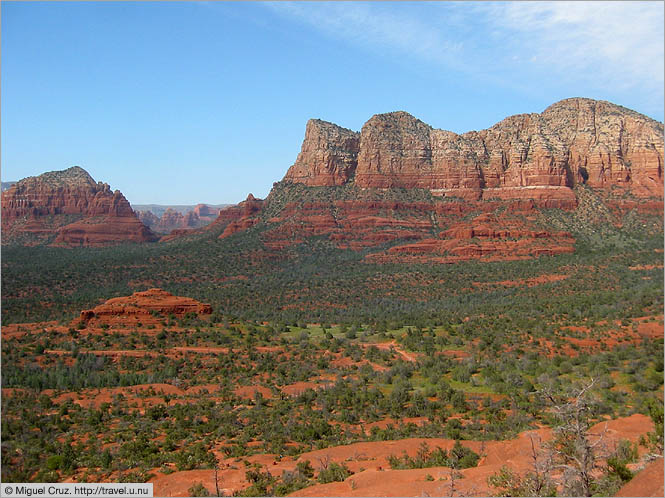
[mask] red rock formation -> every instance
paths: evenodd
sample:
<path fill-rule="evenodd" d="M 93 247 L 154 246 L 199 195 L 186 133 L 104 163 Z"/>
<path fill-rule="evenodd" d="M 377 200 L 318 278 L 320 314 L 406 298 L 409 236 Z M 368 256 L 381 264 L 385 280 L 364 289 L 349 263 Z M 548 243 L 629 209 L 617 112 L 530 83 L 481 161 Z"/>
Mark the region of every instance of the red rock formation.
<path fill-rule="evenodd" d="M 154 288 L 141 292 L 136 292 L 130 296 L 113 298 L 90 310 L 83 310 L 80 315 L 80 320 L 84 322 L 92 322 L 93 324 L 127 322 L 153 323 L 169 315 L 182 316 L 187 313 L 204 314 L 209 314 L 213 311 L 211 306 L 187 297 L 175 296 L 161 289 Z"/>
<path fill-rule="evenodd" d="M 250 193 L 245 200 L 236 205 L 221 209 L 217 218 L 210 226 L 212 228 L 222 226 L 226 228 L 218 238 L 224 238 L 229 236 L 236 232 L 244 230 L 254 225 L 259 221 L 256 217 L 260 212 L 263 206 L 264 201 L 256 198 Z"/>
<path fill-rule="evenodd" d="M 156 225 L 160 222 L 160 218 L 158 217 L 150 211 L 135 211 L 138 218 L 143 224 L 152 229 Z"/>
<path fill-rule="evenodd" d="M 111 191 L 108 184 L 95 182 L 86 171 L 79 167 L 73 167 L 66 170 L 46 173 L 36 177 L 29 177 L 18 182 L 7 191 L 2 193 L 2 222 L 3 244 L 23 239 L 26 234 L 38 234 L 38 242 L 44 242 L 57 233 L 56 243 L 95 245 L 128 241 L 141 242 L 154 241 L 157 237 L 139 221 L 125 198 L 120 191 Z"/>
<path fill-rule="evenodd" d="M 138 243 L 150 241 L 154 241 L 158 238 L 135 216 L 103 216 L 86 218 L 76 222 L 72 223 L 58 229 L 56 238 L 54 242 L 55 245 L 78 246 L 102 246 L 124 242 L 134 242 Z"/>
<path fill-rule="evenodd" d="M 305 136 L 300 153 L 295 162 L 286 173 L 285 179 L 312 186 L 324 186 L 343 185 L 352 177 L 356 168 L 359 142 L 359 134 L 331 123 L 315 119 L 310 119 L 307 124 Z"/>
<path fill-rule="evenodd" d="M 430 189 L 435 194 L 465 198 L 532 199 L 569 204 L 575 199 L 571 189 L 576 183 L 585 183 L 595 188 L 626 187 L 638 197 L 663 197 L 663 125 L 643 115 L 608 102 L 576 98 L 561 101 L 549 107 L 541 114 L 527 114 L 512 116 L 486 130 L 461 135 L 433 128 L 402 111 L 373 116 L 361 129 L 357 156 L 353 156 L 357 134 L 345 129 L 344 141 L 335 125 L 318 121 L 310 122 L 300 156 L 285 177 L 286 181 L 315 186 L 341 185 L 353 180 L 360 187 L 386 188 L 391 187 Z"/>
<path fill-rule="evenodd" d="M 215 220 L 218 215 L 219 215 L 220 209 L 211 207 L 205 204 L 197 204 L 192 212 L 203 222 L 209 223 Z"/>
<path fill-rule="evenodd" d="M 184 215 L 178 211 L 172 208 L 167 208 L 160 219 L 156 229 L 163 232 L 167 232 L 175 228 L 187 228 L 187 221 Z"/>
<path fill-rule="evenodd" d="M 171 232 L 162 236 L 159 241 L 161 243 L 168 242 L 177 239 L 181 237 L 190 235 L 196 233 L 200 233 L 201 229 L 173 229 Z"/>
<path fill-rule="evenodd" d="M 518 216 L 504 214 L 501 219 L 494 214 L 486 213 L 477 216 L 469 221 L 453 223 L 447 230 L 439 232 L 438 238 L 425 238 L 416 242 L 394 246 L 384 253 L 376 253 L 368 256 L 368 260 L 377 262 L 430 261 L 449 263 L 471 259 L 504 260 L 526 259 L 542 255 L 552 255 L 573 252 L 575 240 L 568 232 L 549 232 L 531 225 L 526 219 Z"/>
<path fill-rule="evenodd" d="M 167 208 L 153 228 L 158 232 L 163 233 L 169 233 L 177 229 L 190 229 L 200 227 L 204 225 L 197 214 L 193 211 L 182 213 L 172 208 Z"/>
<path fill-rule="evenodd" d="M 563 152 L 575 182 L 582 182 L 597 188 L 616 186 L 629 187 L 637 196 L 663 196 L 663 124 L 629 109 L 606 102 L 577 98 L 564 100 L 554 104 L 546 109 L 541 116 L 548 130 L 552 131 L 566 147 Z"/>

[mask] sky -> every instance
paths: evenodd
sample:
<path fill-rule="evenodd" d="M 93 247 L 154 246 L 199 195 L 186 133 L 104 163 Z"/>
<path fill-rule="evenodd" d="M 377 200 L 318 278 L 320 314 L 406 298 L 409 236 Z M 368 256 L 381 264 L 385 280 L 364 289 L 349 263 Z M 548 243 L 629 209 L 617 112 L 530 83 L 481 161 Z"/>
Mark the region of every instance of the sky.
<path fill-rule="evenodd" d="M 404 110 L 432 126 L 460 133 L 487 128 L 512 114 L 539 112 L 563 98 L 586 97 L 614 102 L 663 122 L 664 96 L 664 2 L 114 2 L 1 2 L 1 181 L 11 181 L 77 165 L 124 194 L 131 204 L 238 203 L 250 193 L 264 198 L 298 156 L 308 118 L 319 118 L 358 131 L 373 114 Z"/>

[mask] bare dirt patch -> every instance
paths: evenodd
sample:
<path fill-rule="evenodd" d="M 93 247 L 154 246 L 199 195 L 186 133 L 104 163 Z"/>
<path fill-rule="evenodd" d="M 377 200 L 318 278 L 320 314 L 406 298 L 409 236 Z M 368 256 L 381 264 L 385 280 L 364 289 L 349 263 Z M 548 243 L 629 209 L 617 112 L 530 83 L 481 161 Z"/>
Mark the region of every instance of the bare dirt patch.
<path fill-rule="evenodd" d="M 649 464 L 630 481 L 620 489 L 615 496 L 622 497 L 660 497 L 664 496 L 664 482 L 663 459 L 659 458 Z"/>

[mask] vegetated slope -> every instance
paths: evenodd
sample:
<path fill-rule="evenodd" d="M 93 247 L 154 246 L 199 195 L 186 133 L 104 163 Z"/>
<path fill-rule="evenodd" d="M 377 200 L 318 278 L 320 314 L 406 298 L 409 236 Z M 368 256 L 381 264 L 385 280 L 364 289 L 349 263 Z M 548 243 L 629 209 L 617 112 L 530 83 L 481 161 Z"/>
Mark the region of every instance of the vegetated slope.
<path fill-rule="evenodd" d="M 93 482 L 152 481 L 161 495 L 192 495 L 191 488 L 201 482 L 213 493 L 215 468 L 224 494 L 284 495 L 305 487 L 301 494 L 359 495 L 453 493 L 450 487 L 487 496 L 487 478 L 507 464 L 514 473 L 530 470 L 532 436 L 539 452 L 557 424 L 556 413 L 543 390 L 565 403 L 569 386 L 595 382 L 588 392 L 591 409 L 584 412 L 594 434 L 604 434 L 606 449 L 631 465 L 649 451 L 650 442 L 637 443 L 655 429 L 648 414 L 662 391 L 662 315 L 597 323 L 586 318 L 587 327 L 570 327 L 568 318 L 525 321 L 510 313 L 472 316 L 467 320 L 443 320 L 441 325 L 392 328 L 384 323 L 346 325 L 255 323 L 228 319 L 221 308 L 208 315 L 198 303 L 154 291 L 112 300 L 97 308 L 99 318 L 72 313 L 64 325 L 55 322 L 3 325 L 2 333 L 3 482 L 85 480 Z M 627 479 L 599 465 L 593 477 L 599 494 L 607 496 Z M 452 483 L 452 465 L 465 476 L 464 482 Z M 202 312 L 180 313 L 182 305 Z M 631 441 L 620 453 L 621 438 Z M 141 321 L 122 319 L 130 315 Z"/>
<path fill-rule="evenodd" d="M 29 244 L 52 243 L 69 246 L 92 246 L 131 241 L 136 242 L 156 241 L 157 237 L 139 221 L 121 191 L 111 191 L 108 184 L 95 182 L 84 169 L 76 166 L 64 170 L 45 173 L 36 177 L 28 177 L 18 182 L 2 194 L 2 244 L 18 243 Z"/>
<path fill-rule="evenodd" d="M 644 307 L 662 305 L 662 213 L 643 212 L 637 208 L 614 213 L 591 191 L 591 200 L 582 202 L 576 211 L 544 210 L 533 214 L 529 222 L 548 232 L 568 231 L 574 239 L 574 252 L 511 260 L 486 258 L 461 260 L 453 264 L 436 264 L 416 257 L 384 258 L 399 241 L 351 250 L 339 247 L 326 236 L 310 236 L 280 248 L 268 246 L 273 226 L 265 222 L 220 239 L 229 224 L 217 224 L 198 234 L 159 244 L 68 250 L 50 247 L 5 248 L 3 252 L 3 323 L 56 318 L 100 303 L 109 298 L 156 286 L 178 295 L 189 295 L 231 315 L 254 319 L 330 321 L 378 320 L 423 321 L 481 313 L 523 315 L 565 315 L 579 319 L 586 316 L 618 316 L 627 312 L 640 317 Z M 534 279 L 546 275 L 568 275 L 567 279 L 550 281 L 536 286 L 481 286 L 473 284 Z M 303 186 L 290 187 L 286 193 L 321 197 Z"/>

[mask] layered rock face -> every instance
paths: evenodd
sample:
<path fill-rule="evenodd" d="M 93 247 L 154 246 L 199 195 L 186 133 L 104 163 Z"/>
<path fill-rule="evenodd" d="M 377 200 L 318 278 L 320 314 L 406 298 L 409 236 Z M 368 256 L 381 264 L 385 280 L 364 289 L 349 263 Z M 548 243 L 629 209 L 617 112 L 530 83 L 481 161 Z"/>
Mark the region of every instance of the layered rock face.
<path fill-rule="evenodd" d="M 552 131 L 560 140 L 565 149 L 559 154 L 567 164 L 573 176 L 573 182 L 585 183 L 598 189 L 615 185 L 628 187 L 636 195 L 644 197 L 650 196 L 663 197 L 663 124 L 629 109 L 607 102 L 588 99 L 568 99 L 552 105 L 542 113 L 541 118 L 547 129 Z"/>
<path fill-rule="evenodd" d="M 643 115 L 608 102 L 576 98 L 561 101 L 547 108 L 543 113 L 512 116 L 486 130 L 460 134 L 434 129 L 404 111 L 375 115 L 363 126 L 358 141 L 358 134 L 318 120 L 310 121 L 300 155 L 285 177 L 285 181 L 315 186 L 341 185 L 354 181 L 357 186 L 368 188 L 426 188 L 436 194 L 471 199 L 489 198 L 575 201 L 571 187 L 581 182 L 596 188 L 627 187 L 637 196 L 663 196 L 663 125 Z"/>
<path fill-rule="evenodd" d="M 79 167 L 73 167 L 66 170 L 46 173 L 40 176 L 23 179 L 2 194 L 2 227 L 3 243 L 21 240 L 29 235 L 28 239 L 33 242 L 42 242 L 50 239 L 57 233 L 55 243 L 69 245 L 101 245 L 128 241 L 141 242 L 154 241 L 157 237 L 144 225 L 137 218 L 128 202 L 119 190 L 112 192 L 108 184 L 100 182 L 96 183 L 86 171 Z"/>
<path fill-rule="evenodd" d="M 441 191 L 454 190 L 462 197 L 479 198 L 482 181 L 474 148 L 479 146 L 479 142 L 463 141 L 453 133 L 434 129 L 404 111 L 373 116 L 363 127 L 361 132 L 360 149 L 355 179 L 357 186 L 387 188 L 393 187 L 412 188 L 422 188 Z"/>
<path fill-rule="evenodd" d="M 160 222 L 160 218 L 150 211 L 139 211 L 141 210 L 135 212 L 139 220 L 148 227 L 152 229 L 156 225 Z"/>
<path fill-rule="evenodd" d="M 145 291 L 135 293 L 130 296 L 113 298 L 90 310 L 82 310 L 80 316 L 80 321 L 96 324 L 111 324 L 121 322 L 131 322 L 154 323 L 169 315 L 182 316 L 188 313 L 203 314 L 212 314 L 212 308 L 209 304 L 205 304 L 188 297 L 175 296 L 166 291 L 157 288 L 153 288 Z"/>
<path fill-rule="evenodd" d="M 285 179 L 311 186 L 328 186 L 343 185 L 353 177 L 357 164 L 359 148 L 359 134 L 331 123 L 315 119 L 308 121 L 301 151 L 295 162 L 286 173 Z"/>
<path fill-rule="evenodd" d="M 197 204 L 193 211 L 194 215 L 203 223 L 209 223 L 214 221 L 220 212 L 220 208 L 214 208 L 205 204 Z"/>
<path fill-rule="evenodd" d="M 259 205 L 252 199 L 222 211 L 213 226 L 224 226 L 221 238 L 262 223 L 261 239 L 266 249 L 277 251 L 303 242 L 310 237 L 325 237 L 340 248 L 362 250 L 390 243 L 392 247 L 365 256 L 373 262 L 426 261 L 452 263 L 469 259 L 498 260 L 520 259 L 574 252 L 574 236 L 543 221 L 541 209 L 577 210 L 586 193 L 598 192 L 597 202 L 616 213 L 615 224 L 630 210 L 655 212 L 662 211 L 663 185 L 663 125 L 647 117 L 613 104 L 586 99 L 568 99 L 553 105 L 540 114 L 523 114 L 509 117 L 486 130 L 461 134 L 437 130 L 403 111 L 373 116 L 358 133 L 318 120 L 309 120 L 300 154 L 282 182 L 277 183 L 266 200 Z M 586 183 L 591 189 L 574 187 Z"/>
<path fill-rule="evenodd" d="M 264 201 L 256 198 L 250 193 L 246 199 L 237 205 L 228 207 L 221 210 L 214 224 L 219 225 L 225 225 L 225 228 L 219 238 L 225 238 L 237 232 L 242 231 L 255 225 L 260 221 L 256 215 L 262 210 Z"/>

